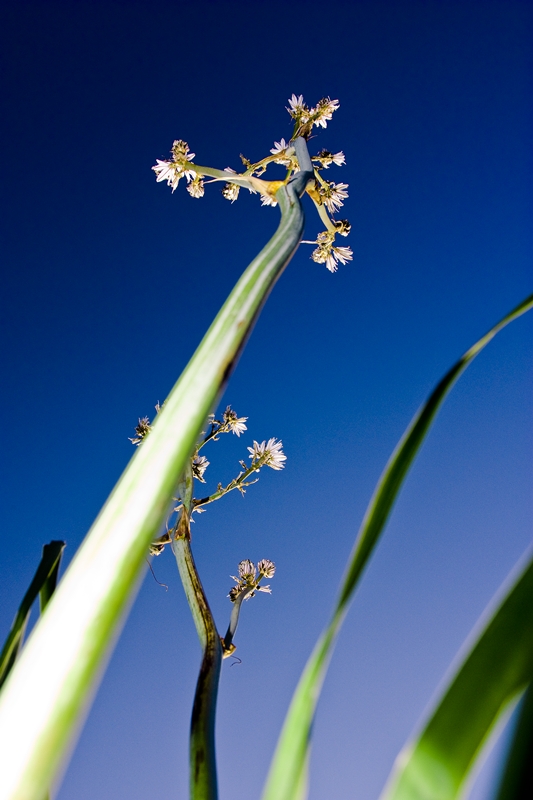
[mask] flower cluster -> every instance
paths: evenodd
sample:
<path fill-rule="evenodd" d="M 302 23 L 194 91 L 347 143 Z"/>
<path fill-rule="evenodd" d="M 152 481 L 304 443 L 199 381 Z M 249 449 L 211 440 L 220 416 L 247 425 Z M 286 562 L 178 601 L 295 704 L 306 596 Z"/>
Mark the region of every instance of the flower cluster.
<path fill-rule="evenodd" d="M 348 196 L 346 190 L 348 186 L 347 184 L 330 182 L 326 181 L 321 181 L 316 183 L 316 189 L 320 197 L 321 201 L 332 214 L 336 213 L 339 208 L 343 206 L 343 202 Z"/>
<path fill-rule="evenodd" d="M 200 446 L 212 439 L 216 441 L 219 434 L 228 433 L 232 433 L 239 437 L 243 432 L 247 430 L 246 422 L 249 417 L 238 417 L 237 413 L 228 405 L 223 413 L 221 420 L 215 419 L 214 415 L 210 415 L 208 422 L 212 428 Z"/>
<path fill-rule="evenodd" d="M 313 252 L 311 258 L 317 263 L 324 263 L 330 272 L 337 272 L 337 262 L 345 264 L 353 258 L 351 248 L 333 245 L 335 237 L 335 232 L 325 231 L 318 234 L 317 239 L 313 243 L 319 245 Z"/>
<path fill-rule="evenodd" d="M 187 183 L 196 179 L 197 175 L 195 170 L 190 169 L 190 163 L 196 154 L 189 152 L 189 147 L 187 143 L 182 140 L 175 140 L 172 149 L 172 161 L 156 159 L 157 163 L 152 168 L 156 175 L 156 181 L 161 182 L 166 180 L 168 186 L 172 186 L 172 191 L 174 192 L 181 178 L 185 176 Z M 195 193 L 188 188 L 191 196 L 198 197 L 203 196 L 203 183 L 202 185 L 201 194 Z M 193 191 L 197 192 L 200 190 L 196 189 Z"/>
<path fill-rule="evenodd" d="M 151 426 L 149 418 L 145 416 L 146 417 L 139 418 L 137 426 L 135 428 L 135 436 L 129 439 L 134 446 L 139 446 L 146 437 L 151 430 Z"/>
<path fill-rule="evenodd" d="M 302 95 L 296 96 L 294 93 L 289 101 L 288 112 L 295 121 L 295 129 L 293 137 L 300 136 L 308 138 L 314 125 L 326 128 L 328 121 L 331 121 L 333 113 L 338 109 L 340 105 L 338 100 L 332 100 L 328 97 L 324 98 L 318 102 L 315 107 L 309 108 L 304 102 Z"/>
<path fill-rule="evenodd" d="M 257 570 L 254 563 L 249 560 L 244 560 L 239 563 L 238 568 L 238 576 L 230 576 L 237 584 L 231 588 L 228 596 L 233 603 L 242 592 L 243 598 L 247 600 L 254 596 L 256 592 L 272 593 L 269 585 L 263 586 L 259 583 L 265 578 L 269 579 L 274 576 L 276 569 L 275 564 L 266 558 L 257 563 Z"/>
<path fill-rule="evenodd" d="M 334 154 L 327 150 L 323 149 L 316 156 L 312 157 L 312 161 L 318 162 L 320 168 L 328 169 L 331 164 L 335 164 L 337 166 L 341 166 L 345 164 L 345 154 L 341 151 Z"/>
<path fill-rule="evenodd" d="M 260 444 L 255 441 L 253 443 L 253 447 L 248 447 L 249 456 L 252 460 L 251 466 L 255 471 L 259 471 L 262 466 L 267 466 L 275 470 L 279 470 L 283 469 L 287 458 L 282 449 L 282 440 L 277 441 L 275 438 L 271 438 L 267 441 L 264 441 Z"/>
<path fill-rule="evenodd" d="M 268 156 L 254 163 L 241 154 L 244 171 L 239 173 L 228 166 L 223 170 L 199 166 L 191 162 L 196 154 L 189 152 L 189 145 L 182 140 L 175 140 L 172 149 L 172 160 L 158 160 L 153 168 L 158 182 L 165 181 L 174 191 L 182 177 L 186 178 L 188 193 L 195 198 L 202 198 L 205 193 L 204 177 L 209 177 L 209 182 L 224 181 L 222 196 L 232 203 L 238 199 L 241 187 L 245 187 L 252 193 L 259 193 L 262 206 L 274 207 L 278 205 L 276 194 L 281 187 L 287 184 L 300 169 L 294 143 L 299 137 L 309 140 L 314 127 L 325 128 L 340 105 L 338 100 L 325 97 L 312 107 L 306 104 L 302 95 L 294 95 L 289 99 L 287 110 L 294 123 L 293 135 L 288 142 L 283 138 L 275 142 Z M 336 234 L 348 235 L 350 227 L 346 220 L 339 222 L 332 218 L 343 205 L 348 195 L 348 184 L 325 180 L 320 173 L 332 165 L 341 166 L 345 164 L 345 154 L 341 151 L 335 153 L 322 148 L 317 154 L 311 157 L 315 181 L 310 181 L 306 191 L 315 204 L 319 215 L 326 227 L 326 232 L 311 243 L 319 245 L 310 258 L 317 263 L 324 263 L 330 272 L 336 272 L 338 263 L 344 264 L 353 259 L 351 248 L 333 246 Z M 279 164 L 287 169 L 285 180 L 267 180 L 262 177 L 270 164 Z"/>

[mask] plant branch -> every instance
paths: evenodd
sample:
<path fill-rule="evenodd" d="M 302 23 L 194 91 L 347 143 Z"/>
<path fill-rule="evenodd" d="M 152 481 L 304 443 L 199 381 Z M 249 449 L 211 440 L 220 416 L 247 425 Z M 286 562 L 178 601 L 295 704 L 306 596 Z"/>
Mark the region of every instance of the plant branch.
<path fill-rule="evenodd" d="M 172 547 L 203 651 L 200 671 L 197 684 L 191 721 L 190 738 L 190 800 L 217 800 L 217 789 L 216 758 L 215 751 L 215 725 L 216 705 L 222 655 L 221 641 L 198 574 L 190 546 L 190 532 L 189 511 L 184 505 L 172 539 Z"/>

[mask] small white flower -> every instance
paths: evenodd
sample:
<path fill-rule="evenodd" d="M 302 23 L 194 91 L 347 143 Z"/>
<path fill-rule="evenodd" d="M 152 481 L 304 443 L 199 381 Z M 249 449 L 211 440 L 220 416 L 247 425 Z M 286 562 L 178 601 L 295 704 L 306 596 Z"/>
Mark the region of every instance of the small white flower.
<path fill-rule="evenodd" d="M 288 146 L 283 137 L 280 141 L 281 142 L 276 142 L 274 143 L 274 147 L 270 150 L 271 154 L 276 155 L 282 153 L 286 150 Z"/>
<path fill-rule="evenodd" d="M 327 170 L 332 163 L 338 166 L 345 164 L 345 154 L 341 151 L 334 154 L 326 150 L 321 150 L 314 159 L 320 162 L 321 166 Z"/>
<path fill-rule="evenodd" d="M 182 140 L 175 140 L 172 147 L 173 161 L 155 159 L 158 162 L 152 168 L 156 174 L 156 181 L 159 182 L 166 180 L 168 185 L 172 187 L 173 193 L 176 188 L 181 178 L 186 177 L 188 183 L 196 177 L 196 172 L 187 168 L 188 163 L 194 158 L 195 154 L 189 152 L 188 144 Z"/>
<path fill-rule="evenodd" d="M 151 168 L 156 174 L 156 181 L 159 182 L 166 180 L 168 185 L 172 187 L 173 193 L 176 188 L 180 179 L 183 175 L 183 171 L 173 162 L 156 159 L 157 164 Z"/>
<path fill-rule="evenodd" d="M 228 428 L 232 432 L 239 437 L 247 428 L 246 424 L 243 424 L 247 421 L 248 417 L 238 418 L 236 412 L 232 410 L 230 406 L 228 406 L 223 415 L 223 422 Z"/>
<path fill-rule="evenodd" d="M 327 243 L 319 243 L 319 247 L 314 250 L 311 257 L 316 263 L 324 263 L 329 271 L 333 273 L 337 271 L 337 260 L 344 264 L 353 259 L 352 251 L 350 247 L 335 247 Z"/>
<path fill-rule="evenodd" d="M 287 110 L 292 117 L 296 119 L 303 119 L 303 117 L 308 117 L 309 113 L 309 109 L 304 102 L 302 95 L 296 96 L 294 93 L 291 98 L 288 100 L 290 108 L 287 108 Z"/>
<path fill-rule="evenodd" d="M 325 128 L 327 127 L 327 122 L 331 120 L 333 112 L 337 110 L 340 106 L 339 100 L 331 100 L 328 96 L 319 101 L 315 108 L 311 109 L 310 114 L 313 120 L 313 124 Z"/>
<path fill-rule="evenodd" d="M 256 573 L 256 569 L 254 563 L 249 560 L 244 560 L 239 563 L 238 568 L 239 576 L 241 580 L 251 581 L 255 580 Z"/>
<path fill-rule="evenodd" d="M 336 184 L 333 182 L 326 182 L 326 186 L 320 186 L 319 191 L 324 204 L 331 213 L 335 213 L 343 204 L 343 200 L 349 196 L 346 190 L 348 188 L 348 184 L 340 183 Z"/>
<path fill-rule="evenodd" d="M 193 476 L 199 480 L 200 482 L 205 483 L 203 476 L 206 470 L 210 463 L 205 456 L 196 455 L 193 460 L 192 467 Z"/>
<path fill-rule="evenodd" d="M 280 470 L 284 468 L 284 462 L 287 458 L 282 450 L 282 440 L 278 441 L 274 438 L 270 438 L 268 442 L 264 441 L 260 444 L 255 441 L 253 443 L 253 447 L 248 447 L 252 461 L 252 466 L 257 466 L 258 470 L 262 466 L 268 466 L 275 470 Z"/>
<path fill-rule="evenodd" d="M 193 198 L 200 198 L 204 196 L 204 184 L 202 179 L 198 175 L 187 185 L 187 190 Z"/>
<path fill-rule="evenodd" d="M 337 262 L 332 252 L 330 252 L 327 257 L 325 263 L 326 267 L 331 273 L 335 273 L 336 272 L 338 268 L 337 266 Z"/>
<path fill-rule="evenodd" d="M 274 576 L 276 568 L 274 563 L 267 559 L 262 559 L 257 565 L 258 572 L 267 578 L 271 578 Z"/>
<path fill-rule="evenodd" d="M 350 247 L 340 246 L 338 247 L 332 247 L 332 252 L 337 259 L 344 265 L 349 261 L 353 260 L 353 253 Z"/>
<path fill-rule="evenodd" d="M 329 271 L 333 273 L 337 271 L 337 262 L 344 264 L 353 258 L 351 247 L 335 247 L 333 243 L 335 239 L 336 232 L 328 231 L 324 231 L 319 233 L 315 242 L 307 242 L 316 244 L 319 246 L 312 252 L 311 259 L 317 263 L 324 263 Z M 343 224 L 349 225 L 346 220 Z"/>
<path fill-rule="evenodd" d="M 265 194 L 261 195 L 261 204 L 264 206 L 273 206 L 273 207 L 277 206 L 277 202 L 274 197 L 268 194 Z"/>
<path fill-rule="evenodd" d="M 273 147 L 270 151 L 272 155 L 279 155 L 280 157 L 275 159 L 275 163 L 280 164 L 286 166 L 290 166 L 292 161 L 290 157 L 294 152 L 294 148 L 286 143 L 284 137 L 279 142 L 275 142 Z"/>

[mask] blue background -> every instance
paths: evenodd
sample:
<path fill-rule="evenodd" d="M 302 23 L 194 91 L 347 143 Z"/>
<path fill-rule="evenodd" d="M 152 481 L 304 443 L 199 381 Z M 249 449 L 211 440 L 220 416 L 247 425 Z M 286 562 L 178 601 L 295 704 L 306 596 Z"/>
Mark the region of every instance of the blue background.
<path fill-rule="evenodd" d="M 387 458 L 419 405 L 449 366 L 495 322 L 531 292 L 531 70 L 533 14 L 530 2 L 216 3 L 79 2 L 3 3 L 1 10 L 1 139 L 3 303 L 3 532 L 1 544 L 0 625 L 5 634 L 38 561 L 43 542 L 64 537 L 67 564 L 131 456 L 134 424 L 165 398 L 233 284 L 276 227 L 280 213 L 244 192 L 233 206 L 211 185 L 202 201 L 156 183 L 150 169 L 178 137 L 188 141 L 200 164 L 239 169 L 239 152 L 256 161 L 292 129 L 284 106 L 294 91 L 312 105 L 325 95 L 340 99 L 341 108 L 311 145 L 346 152 L 347 167 L 330 169 L 327 178 L 351 184 L 342 215 L 351 219 L 354 260 L 333 275 L 310 260 L 311 247 L 303 245 L 271 295 L 222 402 L 249 417 L 248 432 L 210 446 L 209 488 L 233 476 L 253 439 L 282 438 L 288 459 L 285 471 L 264 473 L 244 500 L 235 493 L 211 508 L 194 524 L 194 551 L 216 619 L 223 631 L 230 615 L 228 591 L 239 560 L 269 558 L 278 564 L 271 597 L 262 594 L 245 606 L 236 640 L 242 664 L 224 664 L 219 703 L 218 744 L 221 796 L 258 797 L 292 690 L 328 613 L 367 502 Z M 310 798 L 377 798 L 395 758 L 476 620 L 531 538 L 531 319 L 525 316 L 499 335 L 470 367 L 446 402 L 410 474 L 356 597 L 326 679 L 314 732 Z M 153 562 L 167 593 L 147 573 L 58 794 L 59 800 L 185 798 L 187 793 L 187 732 L 200 650 L 170 552 Z M 305 239 L 323 229 L 309 201 Z M 489 767 L 474 791 L 486 798 Z"/>

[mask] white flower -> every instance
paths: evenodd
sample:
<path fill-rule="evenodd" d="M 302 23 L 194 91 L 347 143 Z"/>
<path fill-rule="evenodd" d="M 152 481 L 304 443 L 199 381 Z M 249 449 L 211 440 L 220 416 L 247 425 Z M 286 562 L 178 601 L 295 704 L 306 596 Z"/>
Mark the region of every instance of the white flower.
<path fill-rule="evenodd" d="M 337 247 L 332 247 L 332 252 L 335 257 L 344 265 L 349 261 L 353 260 L 353 253 L 350 247 L 342 246 Z"/>
<path fill-rule="evenodd" d="M 322 167 L 326 169 L 332 164 L 339 166 L 345 164 L 345 154 L 341 151 L 334 154 L 326 150 L 321 150 L 313 159 L 319 161 Z"/>
<path fill-rule="evenodd" d="M 187 185 L 187 190 L 193 198 L 200 198 L 204 196 L 204 184 L 202 179 L 198 175 Z"/>
<path fill-rule="evenodd" d="M 284 462 L 287 458 L 282 450 L 282 440 L 278 441 L 274 438 L 270 438 L 268 442 L 264 441 L 260 444 L 255 441 L 253 443 L 253 447 L 248 447 L 252 461 L 252 466 L 256 466 L 258 470 L 263 466 L 268 466 L 275 470 L 280 470 L 284 468 Z"/>
<path fill-rule="evenodd" d="M 291 98 L 288 100 L 290 108 L 286 109 L 293 118 L 303 120 L 304 117 L 308 119 L 309 112 L 308 108 L 304 102 L 302 95 L 296 96 L 294 93 Z"/>
<path fill-rule="evenodd" d="M 268 194 L 265 194 L 261 195 L 261 204 L 264 206 L 273 206 L 273 207 L 277 206 L 277 202 L 274 197 Z"/>
<path fill-rule="evenodd" d="M 194 158 L 195 153 L 190 153 L 188 144 L 182 140 L 175 140 L 172 147 L 173 161 L 155 159 L 158 162 L 151 168 L 156 172 L 156 182 L 167 181 L 167 185 L 172 186 L 173 193 L 176 188 L 181 178 L 185 176 L 188 182 L 196 177 L 196 172 L 187 168 L 188 163 Z"/>
<path fill-rule="evenodd" d="M 337 271 L 337 260 L 344 264 L 348 263 L 346 262 L 353 259 L 352 251 L 350 247 L 335 247 L 330 244 L 319 243 L 319 247 L 313 251 L 311 258 L 317 263 L 325 263 L 327 269 L 333 273 Z"/>
<path fill-rule="evenodd" d="M 319 188 L 319 193 L 323 200 L 324 204 L 331 213 L 335 213 L 343 204 L 343 200 L 349 196 L 346 190 L 348 188 L 348 184 L 340 183 L 336 184 L 333 182 L 325 182 L 325 186 L 321 185 Z"/>
<path fill-rule="evenodd" d="M 168 185 L 172 187 L 173 193 L 176 188 L 180 179 L 183 175 L 183 171 L 174 162 L 162 161 L 156 158 L 157 164 L 151 168 L 156 174 L 156 181 L 159 182 L 166 180 Z"/>
<path fill-rule="evenodd" d="M 324 263 L 329 271 L 333 273 L 337 271 L 337 262 L 344 264 L 353 258 L 351 247 L 335 247 L 333 243 L 335 239 L 336 232 L 326 231 L 319 233 L 315 242 L 307 242 L 316 244 L 319 246 L 312 252 L 311 259 L 317 263 Z"/>
<path fill-rule="evenodd" d="M 271 578 L 274 576 L 276 568 L 274 563 L 266 558 L 262 560 L 257 563 L 257 568 L 260 574 L 267 578 Z"/>
<path fill-rule="evenodd" d="M 239 576 L 241 580 L 255 580 L 256 573 L 256 569 L 254 563 L 249 560 L 244 560 L 239 563 L 238 568 Z"/>
<path fill-rule="evenodd" d="M 294 152 L 294 148 L 286 143 L 284 137 L 279 142 L 275 142 L 273 147 L 270 151 L 272 155 L 279 155 L 280 157 L 275 159 L 275 163 L 280 164 L 286 166 L 290 166 L 292 160 L 290 157 Z"/>
<path fill-rule="evenodd" d="M 274 143 L 274 147 L 270 150 L 271 154 L 276 155 L 283 152 L 287 149 L 288 146 L 283 137 L 280 141 L 281 142 L 276 142 Z"/>
<path fill-rule="evenodd" d="M 327 122 L 331 120 L 333 112 L 339 108 L 340 104 L 338 100 L 331 100 L 328 96 L 319 101 L 315 108 L 311 109 L 310 115 L 313 120 L 313 124 L 325 128 L 327 127 Z"/>
<path fill-rule="evenodd" d="M 244 423 L 247 421 L 248 417 L 238 418 L 236 412 L 232 410 L 230 406 L 228 406 L 223 414 L 223 422 L 228 428 L 232 432 L 239 437 L 248 428 Z"/>
<path fill-rule="evenodd" d="M 205 456 L 196 455 L 193 460 L 192 467 L 193 476 L 199 480 L 200 482 L 205 483 L 203 476 L 206 470 L 210 463 Z"/>

